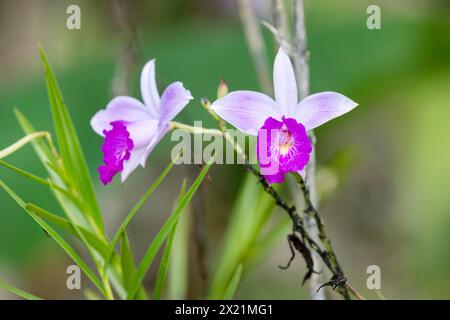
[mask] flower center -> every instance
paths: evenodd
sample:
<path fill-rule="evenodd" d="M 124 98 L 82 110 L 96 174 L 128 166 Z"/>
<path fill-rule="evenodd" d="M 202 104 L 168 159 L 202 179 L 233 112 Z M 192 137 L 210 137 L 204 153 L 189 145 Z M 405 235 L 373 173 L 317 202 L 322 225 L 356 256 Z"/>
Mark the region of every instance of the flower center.
<path fill-rule="evenodd" d="M 104 165 L 100 166 L 98 169 L 100 175 L 100 179 L 105 186 L 110 183 L 115 175 L 123 170 L 123 165 L 124 161 L 129 160 L 131 153 L 129 152 L 133 149 L 134 145 L 126 126 L 123 121 L 117 121 L 110 123 L 113 129 L 103 131 L 105 138 L 101 149 L 104 155 L 103 159 Z"/>
<path fill-rule="evenodd" d="M 291 118 L 282 117 L 280 121 L 271 117 L 268 117 L 258 132 L 258 149 L 257 151 L 258 161 L 261 168 L 261 173 L 265 176 L 269 183 L 278 183 L 284 181 L 284 175 L 289 172 L 299 172 L 305 167 L 309 160 L 309 156 L 311 152 L 312 148 L 304 126 L 295 119 Z"/>
<path fill-rule="evenodd" d="M 294 143 L 294 140 L 292 134 L 286 126 L 284 123 L 281 129 L 280 128 L 279 141 L 279 151 L 281 155 L 287 155 L 291 147 Z"/>

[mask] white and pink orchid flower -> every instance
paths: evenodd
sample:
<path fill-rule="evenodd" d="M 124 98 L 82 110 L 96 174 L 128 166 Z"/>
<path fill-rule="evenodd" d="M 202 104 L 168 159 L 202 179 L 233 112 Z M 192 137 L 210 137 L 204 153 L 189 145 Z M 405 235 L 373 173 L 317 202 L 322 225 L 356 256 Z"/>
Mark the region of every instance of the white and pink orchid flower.
<path fill-rule="evenodd" d="M 280 48 L 275 58 L 273 75 L 275 100 L 262 93 L 251 91 L 234 91 L 215 101 L 210 108 L 223 119 L 247 134 L 258 136 L 258 149 L 257 154 L 262 173 L 269 183 L 279 183 L 284 181 L 285 174 L 289 172 L 298 172 L 302 174 L 304 169 L 308 162 L 312 148 L 306 132 L 348 112 L 355 108 L 358 104 L 340 93 L 332 92 L 323 92 L 311 95 L 299 102 L 296 81 L 292 64 L 287 54 Z"/>
<path fill-rule="evenodd" d="M 106 108 L 97 112 L 91 120 L 91 125 L 94 131 L 105 138 L 102 148 L 104 165 L 98 168 L 100 179 L 104 185 L 110 183 L 115 175 L 120 172 L 122 182 L 140 165 L 144 168 L 147 159 L 152 150 L 170 129 L 170 122 L 193 98 L 189 90 L 186 90 L 181 82 L 175 82 L 169 85 L 160 98 L 155 79 L 155 60 L 153 59 L 144 66 L 141 76 L 141 92 L 144 104 L 133 97 L 122 96 L 116 97 L 110 101 Z"/>

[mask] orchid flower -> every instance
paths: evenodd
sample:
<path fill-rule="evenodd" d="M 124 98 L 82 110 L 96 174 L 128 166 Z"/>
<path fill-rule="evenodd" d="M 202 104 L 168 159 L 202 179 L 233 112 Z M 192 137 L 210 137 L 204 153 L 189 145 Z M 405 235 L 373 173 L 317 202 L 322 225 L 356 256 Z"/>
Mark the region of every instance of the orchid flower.
<path fill-rule="evenodd" d="M 135 98 L 124 96 L 118 96 L 111 100 L 105 109 L 97 112 L 91 120 L 91 126 L 96 133 L 104 137 L 104 143 L 102 147 L 104 165 L 98 168 L 100 179 L 104 185 L 110 183 L 115 175 L 120 172 L 122 183 L 136 169 L 139 164 L 144 168 L 148 157 L 157 144 L 170 129 L 170 122 L 193 98 L 189 90 L 186 90 L 181 82 L 175 82 L 169 85 L 160 98 L 155 79 L 155 60 L 153 59 L 144 66 L 141 75 L 141 92 L 144 104 Z"/>
<path fill-rule="evenodd" d="M 261 172 L 269 183 L 280 183 L 284 181 L 285 174 L 289 172 L 298 172 L 303 175 L 305 167 L 309 161 L 312 146 L 308 137 L 307 132 L 333 119 L 346 113 L 355 108 L 358 104 L 340 93 L 332 92 L 323 92 L 311 95 L 299 102 L 296 81 L 292 64 L 287 54 L 280 48 L 275 58 L 273 75 L 275 100 L 262 93 L 251 91 L 234 91 L 217 100 L 211 105 L 211 109 L 222 118 L 246 134 L 257 136 L 258 151 L 257 155 L 259 164 L 261 168 Z"/>

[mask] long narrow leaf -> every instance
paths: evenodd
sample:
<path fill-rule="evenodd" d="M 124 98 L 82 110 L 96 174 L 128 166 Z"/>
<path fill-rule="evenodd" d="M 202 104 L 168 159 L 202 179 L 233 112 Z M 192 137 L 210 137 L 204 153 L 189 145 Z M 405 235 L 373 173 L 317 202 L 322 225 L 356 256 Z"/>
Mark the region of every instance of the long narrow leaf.
<path fill-rule="evenodd" d="M 64 175 L 57 160 L 52 153 L 48 144 L 42 139 L 36 139 L 31 142 L 33 147 L 41 162 L 46 169 L 53 183 L 57 185 L 63 185 Z M 25 134 L 31 134 L 36 132 L 35 128 L 19 109 L 14 108 L 14 112 L 17 119 L 21 127 Z"/>
<path fill-rule="evenodd" d="M 84 201 L 88 206 L 88 210 L 84 211 L 85 217 L 93 226 L 95 232 L 104 233 L 104 225 L 91 177 L 89 173 L 85 158 L 83 154 L 77 134 L 67 108 L 65 104 L 58 84 L 52 69 L 43 50 L 40 50 L 41 58 L 43 63 L 47 88 L 58 144 L 64 164 L 71 181 L 80 192 Z"/>
<path fill-rule="evenodd" d="M 57 185 L 54 184 L 50 181 L 35 175 L 24 170 L 14 166 L 2 160 L 0 160 L 0 165 L 1 165 L 33 181 L 48 187 L 53 188 L 60 192 L 66 197 L 69 199 L 80 208 L 84 206 L 79 199 L 78 199 L 71 193 L 69 191 L 62 188 Z"/>
<path fill-rule="evenodd" d="M 5 282 L 0 279 L 0 288 L 1 288 L 24 299 L 29 300 L 42 300 L 41 298 L 36 296 L 32 294 L 22 290 L 14 287 Z"/>
<path fill-rule="evenodd" d="M 29 215 L 38 223 L 40 227 L 44 229 L 48 235 L 52 237 L 56 242 L 75 262 L 98 289 L 104 295 L 104 290 L 100 281 L 92 271 L 70 245 L 52 228 L 42 219 L 32 211 L 27 209 L 25 202 L 11 189 L 0 179 L 0 185 Z"/>
<path fill-rule="evenodd" d="M 111 245 L 110 250 L 103 268 L 105 270 L 109 267 L 110 258 L 114 252 L 120 238 L 122 234 L 126 229 L 130 223 L 151 196 L 153 193 L 162 182 L 168 174 L 172 169 L 177 161 L 178 158 L 175 158 L 165 169 L 139 200 L 129 213 L 120 226 L 117 231 L 113 238 Z"/>
<path fill-rule="evenodd" d="M 128 238 L 125 231 L 124 233 L 123 231 L 121 238 L 121 261 L 123 277 L 123 281 L 125 289 L 129 290 L 128 289 L 135 273 L 135 266 Z"/>
<path fill-rule="evenodd" d="M 165 248 L 161 260 L 155 284 L 153 295 L 153 300 L 157 300 L 161 299 L 163 289 L 168 271 L 169 261 L 171 255 L 171 251 L 173 246 L 174 237 L 176 233 L 178 222 L 173 228 L 170 234 L 166 243 Z M 182 186 L 180 191 L 178 205 L 180 201 L 185 192 L 186 186 L 186 180 L 183 180 Z"/>
<path fill-rule="evenodd" d="M 187 297 L 189 266 L 189 227 L 190 223 L 189 216 L 189 206 L 185 208 L 185 212 L 180 217 L 177 226 L 175 236 L 173 241 L 170 259 L 171 262 L 169 268 L 167 282 L 166 298 L 170 300 L 181 300 Z"/>
<path fill-rule="evenodd" d="M 230 300 L 234 297 L 240 281 L 243 269 L 243 265 L 239 264 L 231 280 L 223 297 L 224 300 Z"/>
<path fill-rule="evenodd" d="M 51 223 L 68 232 L 76 237 L 81 240 L 78 235 L 76 230 L 70 221 L 37 206 L 37 205 L 30 203 L 26 204 L 26 208 L 32 211 L 45 220 Z M 99 253 L 104 257 L 108 254 L 109 250 L 109 244 L 106 242 L 98 238 L 95 234 L 88 230 L 80 226 L 76 226 L 83 235 L 87 242 Z"/>
<path fill-rule="evenodd" d="M 205 177 L 212 163 L 212 159 L 202 170 L 198 177 L 195 180 L 188 191 L 183 197 L 177 207 L 170 216 L 158 233 L 147 250 L 137 270 L 128 293 L 127 299 L 133 299 L 142 283 L 144 277 L 151 265 L 156 255 L 164 241 L 174 226 L 177 222 L 180 215 L 186 206 L 190 201 Z"/>

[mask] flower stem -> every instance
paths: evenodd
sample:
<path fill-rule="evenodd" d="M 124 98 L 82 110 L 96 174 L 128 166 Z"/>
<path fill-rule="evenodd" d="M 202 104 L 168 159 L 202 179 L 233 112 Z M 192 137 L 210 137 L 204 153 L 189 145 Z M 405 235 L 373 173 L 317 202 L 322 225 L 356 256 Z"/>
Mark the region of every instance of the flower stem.
<path fill-rule="evenodd" d="M 317 211 L 311 201 L 310 193 L 302 177 L 298 174 L 294 174 L 301 185 L 307 208 L 316 213 L 315 215 L 316 219 L 320 220 L 320 228 L 319 226 L 320 239 L 323 243 L 325 250 L 322 250 L 315 240 L 310 235 L 302 217 L 297 212 L 295 206 L 289 206 L 287 203 L 267 181 L 262 174 L 250 164 L 241 148 L 228 133 L 226 125 L 222 124 L 222 125 L 219 124 L 221 128 L 219 132 L 223 135 L 224 139 L 231 143 L 237 153 L 245 160 L 244 165 L 246 170 L 258 178 L 259 182 L 267 193 L 274 198 L 276 204 L 284 210 L 289 216 L 292 221 L 292 228 L 294 232 L 298 232 L 309 245 L 320 257 L 333 275 L 333 279 L 345 279 L 342 269 L 332 248 L 331 243 L 325 232 L 324 225 Z M 338 286 L 338 292 L 346 299 L 351 299 L 346 286 Z M 319 286 L 315 286 L 314 289 L 316 291 Z M 215 132 L 218 130 L 208 129 Z"/>
<path fill-rule="evenodd" d="M 340 278 L 344 278 L 344 274 L 336 255 L 334 251 L 330 240 L 325 231 L 324 223 L 319 214 L 313 203 L 311 198 L 311 194 L 309 189 L 301 175 L 297 173 L 292 173 L 294 176 L 303 194 L 305 205 L 304 213 L 308 216 L 314 219 L 318 232 L 318 236 L 322 243 L 330 264 L 333 277 Z M 350 299 L 347 285 L 340 288 L 343 293 L 344 298 Z"/>

